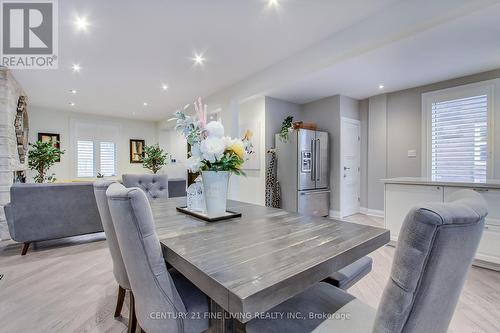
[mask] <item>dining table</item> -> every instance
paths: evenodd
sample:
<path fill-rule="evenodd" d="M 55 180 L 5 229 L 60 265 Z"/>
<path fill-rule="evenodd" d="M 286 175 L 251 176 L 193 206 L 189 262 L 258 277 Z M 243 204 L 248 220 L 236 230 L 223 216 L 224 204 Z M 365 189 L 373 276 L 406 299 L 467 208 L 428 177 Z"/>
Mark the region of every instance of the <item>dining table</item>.
<path fill-rule="evenodd" d="M 228 200 L 228 210 L 241 213 L 241 217 L 215 222 L 209 222 L 177 211 L 176 207 L 186 206 L 186 197 L 152 201 L 151 206 L 158 235 L 166 261 L 210 298 L 211 315 L 210 332 L 245 332 L 245 324 L 281 303 L 299 294 L 339 270 L 388 243 L 390 239 L 389 231 L 382 228 L 352 223 L 330 218 L 307 216 L 270 207 Z"/>

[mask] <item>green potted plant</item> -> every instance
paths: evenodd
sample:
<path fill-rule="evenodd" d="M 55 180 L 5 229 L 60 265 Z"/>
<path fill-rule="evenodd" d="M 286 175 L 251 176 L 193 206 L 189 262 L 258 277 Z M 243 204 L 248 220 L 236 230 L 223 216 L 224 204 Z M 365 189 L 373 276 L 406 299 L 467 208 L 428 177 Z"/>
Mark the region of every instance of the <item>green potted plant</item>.
<path fill-rule="evenodd" d="M 46 175 L 47 172 L 54 163 L 60 159 L 60 156 L 65 152 L 54 146 L 54 142 L 52 141 L 44 142 L 38 141 L 33 144 L 30 144 L 31 148 L 28 153 L 28 167 L 32 170 L 38 172 L 34 179 L 36 183 L 42 183 L 47 180 L 53 182 L 55 179 L 54 174 L 53 174 L 47 178 Z"/>
<path fill-rule="evenodd" d="M 284 142 L 288 141 L 288 138 L 289 132 L 292 127 L 293 120 L 293 116 L 288 116 L 283 120 L 281 128 L 279 135 L 280 139 Z"/>
<path fill-rule="evenodd" d="M 153 145 L 144 147 L 144 153 L 145 155 L 143 159 L 143 167 L 151 170 L 155 174 L 165 165 L 167 164 L 167 158 L 168 154 L 164 152 L 164 150 L 160 148 L 158 144 Z"/>

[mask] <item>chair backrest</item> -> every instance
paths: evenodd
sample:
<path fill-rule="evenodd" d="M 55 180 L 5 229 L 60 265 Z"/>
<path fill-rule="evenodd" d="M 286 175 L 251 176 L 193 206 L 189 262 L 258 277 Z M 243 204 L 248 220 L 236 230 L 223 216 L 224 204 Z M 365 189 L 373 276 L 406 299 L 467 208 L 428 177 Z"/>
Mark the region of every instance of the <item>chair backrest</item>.
<path fill-rule="evenodd" d="M 410 333 L 424 332 L 443 333 L 447 331 L 469 269 L 476 252 L 484 227 L 484 220 L 487 214 L 486 203 L 478 193 L 470 190 L 457 192 L 457 200 L 447 203 L 424 204 L 411 210 L 406 217 L 400 233 L 393 263 L 390 279 L 385 289 L 378 309 L 373 332 Z"/>
<path fill-rule="evenodd" d="M 179 313 L 185 313 L 186 309 L 167 270 L 163 256 L 160 243 L 156 233 L 152 212 L 147 198 L 144 192 L 137 188 L 126 188 L 120 184 L 116 183 L 110 185 L 107 191 L 108 202 L 111 215 L 117 236 L 121 252 L 135 299 L 135 307 L 137 319 L 142 329 L 149 333 L 160 332 L 184 332 L 185 321 L 180 317 Z"/>
<path fill-rule="evenodd" d="M 125 267 L 121 253 L 113 223 L 111 217 L 107 200 L 106 191 L 110 185 L 115 182 L 111 181 L 102 180 L 94 182 L 94 193 L 98 209 L 101 219 L 104 231 L 106 235 L 107 242 L 113 263 L 113 273 L 118 284 L 124 289 L 131 290 L 130 285 Z"/>
<path fill-rule="evenodd" d="M 168 183 L 168 176 L 165 174 L 161 175 L 157 174 L 123 174 L 122 177 L 123 185 L 128 188 L 135 187 L 142 189 L 147 195 L 148 199 L 153 200 L 159 198 L 169 198 Z"/>

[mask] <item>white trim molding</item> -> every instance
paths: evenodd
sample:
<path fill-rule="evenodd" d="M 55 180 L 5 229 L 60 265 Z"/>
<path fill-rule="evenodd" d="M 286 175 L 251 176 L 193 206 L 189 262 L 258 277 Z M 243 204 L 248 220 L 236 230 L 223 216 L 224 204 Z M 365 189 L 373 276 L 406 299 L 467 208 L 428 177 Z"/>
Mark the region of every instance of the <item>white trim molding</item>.
<path fill-rule="evenodd" d="M 334 210 L 330 210 L 329 212 L 329 216 L 330 218 L 339 219 L 341 218 L 341 214 L 340 211 Z"/>
<path fill-rule="evenodd" d="M 360 207 L 360 213 L 366 215 L 378 217 L 384 217 L 384 211 L 382 210 L 370 209 L 366 207 Z"/>

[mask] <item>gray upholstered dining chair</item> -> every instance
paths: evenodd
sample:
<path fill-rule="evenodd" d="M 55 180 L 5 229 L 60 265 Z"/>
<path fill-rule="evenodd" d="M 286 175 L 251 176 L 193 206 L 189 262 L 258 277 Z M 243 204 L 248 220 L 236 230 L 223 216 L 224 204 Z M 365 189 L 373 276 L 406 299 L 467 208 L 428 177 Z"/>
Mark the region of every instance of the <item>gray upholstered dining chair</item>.
<path fill-rule="evenodd" d="M 174 271 L 170 273 L 166 268 L 159 240 L 155 231 L 153 216 L 149 202 L 144 192 L 138 188 L 125 188 L 122 184 L 110 184 L 106 194 L 120 249 L 135 299 L 135 311 L 138 322 L 142 329 L 148 333 L 163 332 L 201 332 L 208 329 L 208 316 L 203 315 L 209 311 L 209 302 L 207 296 L 178 272 Z"/>
<path fill-rule="evenodd" d="M 134 310 L 134 300 L 129 281 L 119 246 L 114 227 L 110 214 L 106 195 L 106 191 L 113 181 L 108 181 L 102 180 L 94 182 L 94 193 L 98 209 L 107 241 L 113 264 L 113 272 L 115 279 L 118 284 L 118 296 L 114 316 L 115 318 L 120 316 L 124 301 L 126 291 L 129 291 L 130 300 L 129 311 L 129 317 L 128 332 L 135 332 L 136 326 L 136 320 Z"/>
<path fill-rule="evenodd" d="M 273 308 L 269 312 L 303 314 L 305 320 L 286 319 L 282 320 L 254 319 L 245 326 L 248 333 L 283 332 L 307 332 L 324 333 L 335 332 L 366 333 L 371 332 L 382 333 L 415 333 L 424 332 L 443 333 L 447 330 L 481 237 L 487 212 L 486 203 L 478 193 L 470 190 L 456 192 L 454 202 L 424 204 L 411 210 L 405 218 L 399 237 L 389 281 L 385 288 L 377 311 L 342 290 L 322 282 L 291 299 Z"/>
<path fill-rule="evenodd" d="M 168 176 L 165 174 L 123 174 L 122 179 L 123 185 L 128 188 L 136 187 L 142 189 L 146 194 L 149 200 L 152 200 L 160 198 L 169 198 L 168 181 Z"/>

